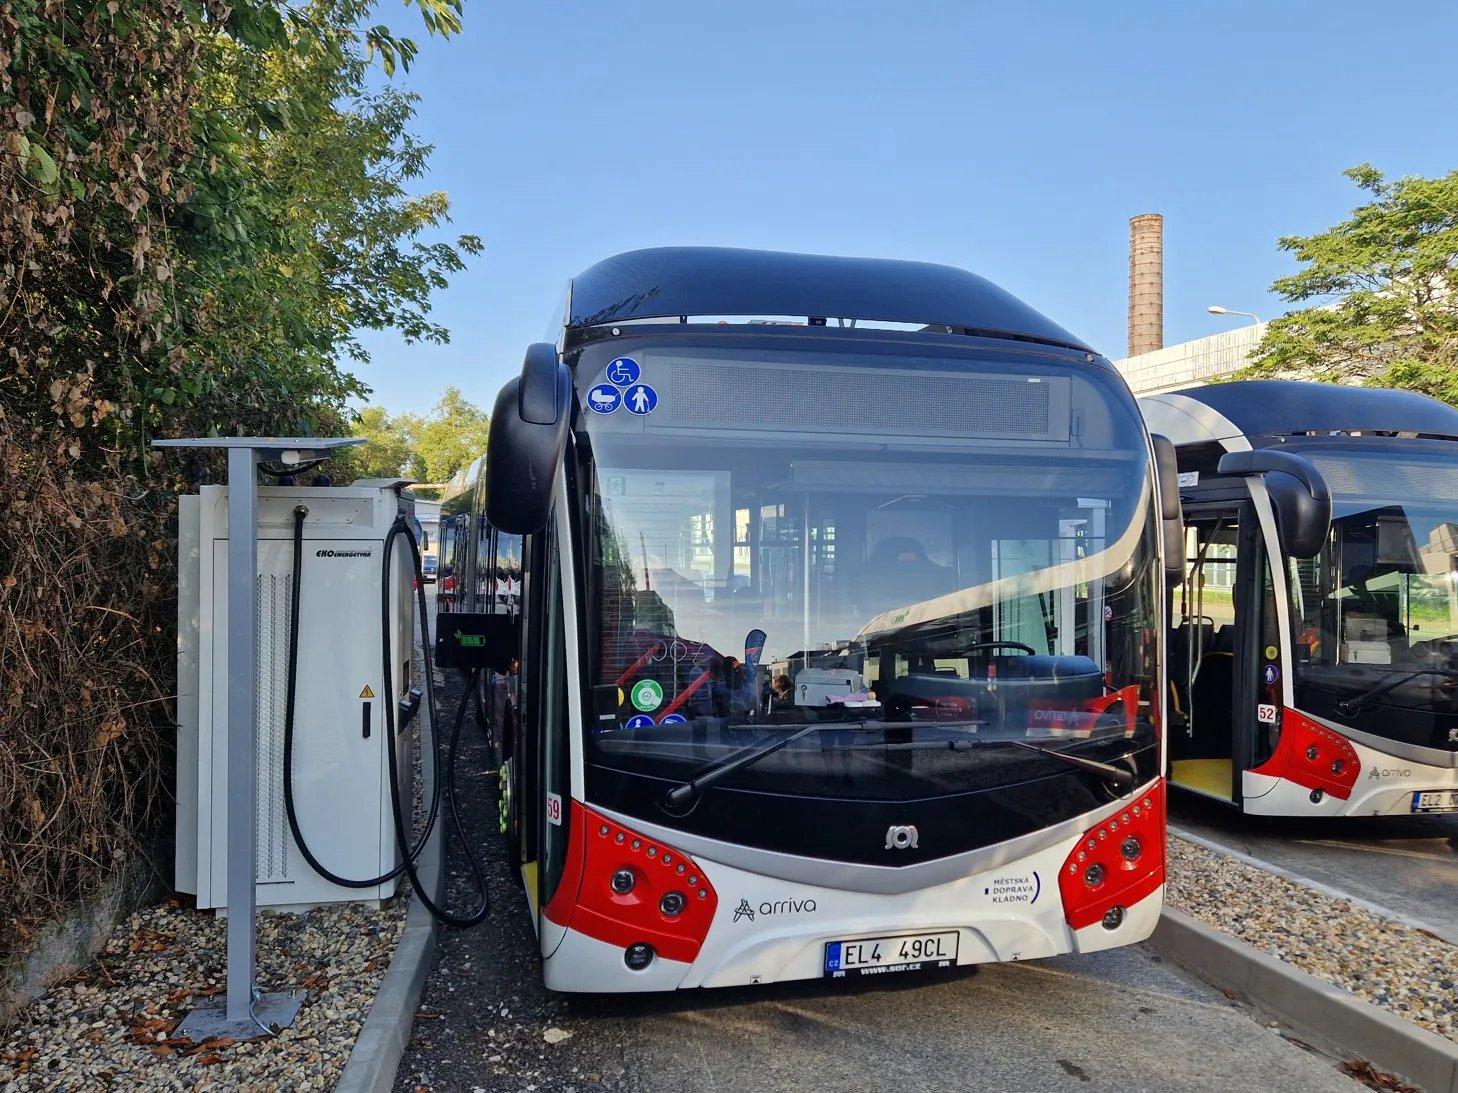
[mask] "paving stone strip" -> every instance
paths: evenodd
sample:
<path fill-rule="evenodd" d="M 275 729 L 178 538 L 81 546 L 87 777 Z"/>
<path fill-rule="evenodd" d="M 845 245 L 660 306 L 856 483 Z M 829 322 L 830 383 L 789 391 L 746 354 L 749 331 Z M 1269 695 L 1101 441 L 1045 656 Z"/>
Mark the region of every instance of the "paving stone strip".
<path fill-rule="evenodd" d="M 1173 836 L 1169 840 L 1169 882 L 1166 896 L 1170 905 L 1215 928 L 1440 1035 L 1458 1040 L 1458 948 L 1423 930 L 1387 919 L 1346 899 L 1321 892 Z"/>
<path fill-rule="evenodd" d="M 225 919 L 169 903 L 135 913 L 119 927 L 96 962 L 28 1007 L 0 1040 L 0 1091 L 101 1089 L 188 1090 L 247 1088 L 251 1090 L 325 1090 L 337 1081 L 403 928 L 407 901 L 399 895 L 381 910 L 350 904 L 320 907 L 301 915 L 269 914 L 259 917 L 259 983 L 264 990 L 305 987 L 310 994 L 295 1025 L 272 1040 L 194 1044 L 174 1038 L 171 1032 L 197 995 L 222 994 L 225 982 Z"/>

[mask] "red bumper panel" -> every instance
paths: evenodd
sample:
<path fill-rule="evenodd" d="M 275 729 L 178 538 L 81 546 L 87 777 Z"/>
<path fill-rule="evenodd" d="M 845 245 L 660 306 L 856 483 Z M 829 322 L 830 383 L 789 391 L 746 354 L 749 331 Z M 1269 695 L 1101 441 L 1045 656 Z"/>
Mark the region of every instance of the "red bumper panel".
<path fill-rule="evenodd" d="M 556 894 L 544 911 L 548 920 L 619 948 L 646 942 L 663 958 L 688 963 L 696 959 L 714 917 L 718 895 L 701 869 L 691 858 L 672 847 L 650 839 L 601 816 L 574 799 L 568 860 Z M 614 879 L 623 875 L 631 876 L 631 886 L 623 879 L 615 888 Z"/>
<path fill-rule="evenodd" d="M 1295 709 L 1285 708 L 1280 713 L 1280 735 L 1272 757 L 1250 772 L 1276 778 L 1283 778 L 1311 790 L 1318 790 L 1342 800 L 1349 798 L 1362 767 L 1354 748 L 1345 738 Z"/>
<path fill-rule="evenodd" d="M 1089 829 L 1066 859 L 1058 877 L 1067 925 L 1077 930 L 1108 919 L 1122 921 L 1124 910 L 1156 891 L 1165 879 L 1165 780 L 1159 779 L 1148 789 L 1132 798 L 1121 811 Z"/>

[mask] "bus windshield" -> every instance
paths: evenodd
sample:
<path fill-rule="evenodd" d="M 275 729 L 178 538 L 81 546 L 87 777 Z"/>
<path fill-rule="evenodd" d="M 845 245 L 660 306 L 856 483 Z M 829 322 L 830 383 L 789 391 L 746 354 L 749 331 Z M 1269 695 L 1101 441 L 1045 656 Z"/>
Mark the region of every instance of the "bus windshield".
<path fill-rule="evenodd" d="M 1418 440 L 1376 440 L 1366 444 L 1350 438 L 1338 448 L 1335 442 L 1302 449 L 1327 479 L 1333 494 L 1333 528 L 1326 546 L 1315 559 L 1289 561 L 1294 644 L 1296 655 L 1295 699 L 1299 707 L 1361 730 L 1416 745 L 1458 751 L 1458 475 L 1450 443 Z"/>
<path fill-rule="evenodd" d="M 660 402 L 650 415 L 584 412 L 592 457 L 588 473 L 589 565 L 596 584 L 589 761 L 664 778 L 682 778 L 743 748 L 821 721 L 837 731 L 808 734 L 723 781 L 726 786 L 906 800 L 1062 773 L 1069 769 L 1014 743 L 1033 742 L 1102 760 L 1125 758 L 1156 741 L 1148 707 L 1156 691 L 1157 573 L 1146 442 L 1126 394 L 1098 370 L 1055 364 L 948 362 L 777 353 L 772 364 L 665 349 L 635 353 L 636 367 L 657 379 Z M 579 380 L 585 391 L 602 381 L 600 370 Z"/>

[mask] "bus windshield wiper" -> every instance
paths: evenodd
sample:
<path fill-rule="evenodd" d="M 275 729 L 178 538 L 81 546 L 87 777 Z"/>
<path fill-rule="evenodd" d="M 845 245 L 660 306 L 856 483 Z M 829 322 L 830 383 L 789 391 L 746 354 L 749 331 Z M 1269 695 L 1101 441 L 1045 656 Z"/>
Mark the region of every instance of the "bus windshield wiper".
<path fill-rule="evenodd" d="M 682 807 L 695 799 L 702 790 L 780 750 L 790 744 L 814 733 L 831 731 L 846 732 L 882 731 L 887 729 L 925 727 L 919 722 L 856 721 L 816 721 L 772 741 L 762 741 L 748 746 L 720 761 L 710 765 L 666 793 L 662 801 L 665 806 Z M 944 725 L 939 727 L 957 727 Z"/>
<path fill-rule="evenodd" d="M 1023 748 L 1097 775 L 1107 781 L 1121 792 L 1131 792 L 1135 786 L 1135 774 L 1121 767 L 1058 750 L 1013 739 L 983 739 L 956 723 L 910 723 L 918 727 L 937 728 L 955 731 L 960 729 L 981 746 L 1008 745 Z M 933 748 L 949 746 L 952 741 L 926 741 L 918 742 L 920 746 Z M 893 723 L 867 723 L 876 727 L 893 727 Z M 873 749 L 879 745 L 870 745 Z M 886 745 L 893 748 L 897 745 Z"/>
<path fill-rule="evenodd" d="M 1032 751 L 1040 755 L 1060 761 L 1098 775 L 1122 793 L 1132 792 L 1136 783 L 1134 773 L 1127 769 L 1076 755 L 1060 750 L 1048 748 L 1013 739 L 988 742 L 1006 744 Z"/>
<path fill-rule="evenodd" d="M 825 722 L 812 722 L 798 730 L 768 742 L 763 741 L 746 747 L 726 758 L 703 769 L 697 774 L 669 790 L 664 796 L 662 803 L 666 806 L 681 807 L 696 799 L 703 789 L 783 748 L 793 742 L 814 733 L 831 729 L 845 730 L 853 725 L 845 723 Z"/>
<path fill-rule="evenodd" d="M 1344 716 L 1351 716 L 1359 712 L 1378 699 L 1400 686 L 1415 679 L 1429 675 L 1437 675 L 1451 681 L 1458 678 L 1458 673 L 1451 669 L 1435 667 L 1428 667 L 1416 670 L 1387 681 L 1353 698 L 1346 699 L 1336 703 L 1336 710 Z"/>
<path fill-rule="evenodd" d="M 814 722 L 775 740 L 753 744 L 710 766 L 668 791 L 663 798 L 664 806 L 683 807 L 694 799 L 706 788 L 811 734 L 824 731 L 883 731 L 896 728 L 929 728 L 964 732 L 965 741 L 949 740 L 910 741 L 884 744 L 844 745 L 840 749 L 941 749 L 956 750 L 959 742 L 981 747 L 1004 745 L 1020 747 L 1097 775 L 1121 792 L 1131 792 L 1135 786 L 1135 774 L 1121 767 L 1061 751 L 1011 739 L 986 741 L 961 725 L 942 723 L 868 721 L 864 722 Z"/>

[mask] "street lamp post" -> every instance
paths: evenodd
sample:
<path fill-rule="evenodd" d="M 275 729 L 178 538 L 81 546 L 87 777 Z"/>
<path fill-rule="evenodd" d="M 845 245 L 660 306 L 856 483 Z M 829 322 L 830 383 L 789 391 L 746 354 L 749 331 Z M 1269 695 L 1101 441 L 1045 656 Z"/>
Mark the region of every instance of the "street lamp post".
<path fill-rule="evenodd" d="M 1230 315 L 1246 317 L 1251 319 L 1254 323 L 1258 324 L 1262 321 L 1258 315 L 1250 312 L 1231 309 L 1218 305 L 1211 305 L 1206 309 L 1210 314 L 1217 315 Z"/>

